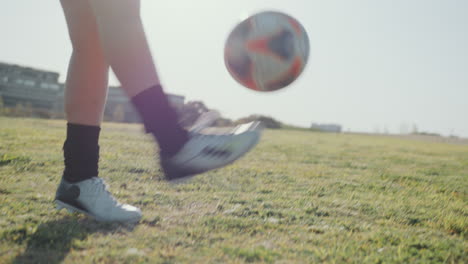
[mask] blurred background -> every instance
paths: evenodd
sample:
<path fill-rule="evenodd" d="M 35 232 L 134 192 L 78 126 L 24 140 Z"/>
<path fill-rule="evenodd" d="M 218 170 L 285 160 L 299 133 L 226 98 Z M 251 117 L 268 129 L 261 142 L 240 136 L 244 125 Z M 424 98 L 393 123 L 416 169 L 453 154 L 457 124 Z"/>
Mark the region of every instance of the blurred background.
<path fill-rule="evenodd" d="M 190 113 L 212 109 L 220 110 L 226 124 L 248 118 L 269 118 L 280 124 L 308 128 L 338 127 L 339 131 L 394 134 L 423 133 L 451 136 L 468 137 L 468 26 L 468 2 L 461 0 L 391 0 L 383 1 L 361 0 L 356 1 L 334 0 L 325 1 L 303 0 L 252 0 L 220 1 L 210 0 L 188 1 L 181 0 L 161 1 L 142 0 L 142 16 L 156 63 L 163 83 L 173 102 Z M 60 118 L 60 102 L 71 48 L 63 15 L 58 1 L 15 0 L 3 2 L 0 11 L 0 90 L 2 108 L 9 108 L 2 114 L 29 115 Z M 302 76 L 293 85 L 281 91 L 267 94 L 254 92 L 242 87 L 233 80 L 225 68 L 223 58 L 224 42 L 232 28 L 243 18 L 256 12 L 269 9 L 283 11 L 297 18 L 308 31 L 311 44 L 311 54 L 308 66 Z M 114 87 L 109 94 L 109 103 L 106 112 L 107 120 L 120 121 L 131 121 L 131 109 L 127 109 L 125 97 Z M 114 76 L 111 81 L 112 86 L 119 86 Z"/>

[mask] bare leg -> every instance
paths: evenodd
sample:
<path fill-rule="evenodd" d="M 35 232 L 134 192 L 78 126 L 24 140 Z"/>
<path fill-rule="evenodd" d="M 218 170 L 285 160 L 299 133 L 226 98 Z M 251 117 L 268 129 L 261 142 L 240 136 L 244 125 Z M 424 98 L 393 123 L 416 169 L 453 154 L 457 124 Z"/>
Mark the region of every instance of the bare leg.
<path fill-rule="evenodd" d="M 169 103 L 168 99 L 163 90 L 159 80 L 140 17 L 140 0 L 88 0 L 94 13 L 103 49 L 107 60 L 122 86 L 123 90 L 127 93 L 140 116 L 147 132 L 152 134 L 158 142 L 161 153 L 172 155 L 181 149 L 188 139 L 188 133 L 179 125 L 176 111 Z"/>
<path fill-rule="evenodd" d="M 140 16 L 140 0 L 89 0 L 95 15 L 102 43 L 107 60 L 128 95 L 132 97 L 152 86 L 159 84 L 159 80 L 147 41 Z"/>
<path fill-rule="evenodd" d="M 73 52 L 70 62 L 66 86 L 65 103 L 67 118 L 67 136 L 63 147 L 65 168 L 63 176 L 56 193 L 55 201 L 58 209 L 66 208 L 71 211 L 85 213 L 94 217 L 99 221 L 124 222 L 137 222 L 141 217 L 141 210 L 133 206 L 117 203 L 110 193 L 106 189 L 104 181 L 98 175 L 99 147 L 98 143 L 101 123 L 107 92 L 109 67 L 101 47 L 95 18 L 88 1 L 82 0 L 61 0 L 66 19 L 73 48 Z"/>
<path fill-rule="evenodd" d="M 99 126 L 102 120 L 103 113 L 107 94 L 109 66 L 105 59 L 101 46 L 95 18 L 88 1 L 76 0 L 61 0 L 62 5 L 68 26 L 70 37 L 72 43 L 73 51 L 70 61 L 66 83 L 65 100 L 65 110 L 68 122 L 76 124 Z"/>
<path fill-rule="evenodd" d="M 147 132 L 153 134 L 159 145 L 161 156 L 161 164 L 167 179 L 171 180 L 183 178 L 224 166 L 241 157 L 255 145 L 259 138 L 259 131 L 248 131 L 241 133 L 216 136 L 207 142 L 203 136 L 191 135 L 178 124 L 177 115 L 175 111 L 169 104 L 168 98 L 164 93 L 160 83 L 147 41 L 140 16 L 140 0 L 88 0 L 95 17 L 103 50 L 107 61 L 142 118 L 143 123 Z M 65 1 L 80 1 L 78 0 L 61 0 Z"/>

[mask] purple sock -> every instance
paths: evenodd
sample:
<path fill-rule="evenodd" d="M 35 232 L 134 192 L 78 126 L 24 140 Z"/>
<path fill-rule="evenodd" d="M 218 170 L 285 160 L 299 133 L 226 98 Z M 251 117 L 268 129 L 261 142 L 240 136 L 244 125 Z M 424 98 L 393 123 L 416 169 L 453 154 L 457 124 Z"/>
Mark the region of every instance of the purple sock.
<path fill-rule="evenodd" d="M 156 85 L 143 91 L 132 98 L 131 101 L 139 113 L 145 127 L 146 132 L 153 134 L 159 145 L 161 154 L 165 156 L 171 156 L 178 152 L 188 140 L 188 132 L 179 125 L 176 111 L 170 105 L 167 97 L 164 93 L 160 85 Z"/>

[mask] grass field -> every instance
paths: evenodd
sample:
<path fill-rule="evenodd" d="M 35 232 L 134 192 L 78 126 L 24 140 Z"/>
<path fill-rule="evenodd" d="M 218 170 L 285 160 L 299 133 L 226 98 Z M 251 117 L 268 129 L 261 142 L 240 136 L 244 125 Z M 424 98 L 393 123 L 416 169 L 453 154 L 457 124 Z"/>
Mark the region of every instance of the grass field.
<path fill-rule="evenodd" d="M 63 169 L 61 149 L 65 134 L 65 121 L 0 118 L 0 263 L 192 263 L 232 263 L 255 262 L 282 263 L 468 263 L 468 146 L 379 136 L 317 133 L 305 131 L 267 130 L 257 148 L 233 165 L 198 177 L 184 185 L 171 185 L 162 180 L 151 139 L 143 134 L 141 126 L 105 123 L 101 136 L 101 152 L 100 175 L 109 183 L 111 192 L 121 200 L 141 207 L 144 217 L 137 226 L 98 223 L 83 216 L 55 210 L 53 202 L 55 190 Z"/>

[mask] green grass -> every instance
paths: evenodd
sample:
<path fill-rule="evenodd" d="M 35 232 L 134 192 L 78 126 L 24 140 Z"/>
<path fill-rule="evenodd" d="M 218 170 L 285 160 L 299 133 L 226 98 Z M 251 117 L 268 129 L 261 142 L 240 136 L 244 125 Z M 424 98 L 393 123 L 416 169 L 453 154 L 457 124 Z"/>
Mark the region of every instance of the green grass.
<path fill-rule="evenodd" d="M 379 136 L 315 133 L 306 131 L 267 130 L 257 148 L 232 166 L 197 177 L 185 185 L 170 185 L 163 180 L 150 136 L 143 135 L 141 126 L 105 123 L 102 130 L 100 174 L 109 183 L 111 191 L 121 200 L 141 207 L 144 217 L 139 225 L 131 226 L 98 223 L 81 215 L 71 215 L 64 211 L 57 212 L 52 201 L 63 169 L 61 149 L 65 134 L 65 121 L 0 118 L 0 263 L 177 263 L 232 263 L 255 262 L 278 263 L 468 263 L 467 231 L 468 227 L 468 145 L 457 145 Z"/>

